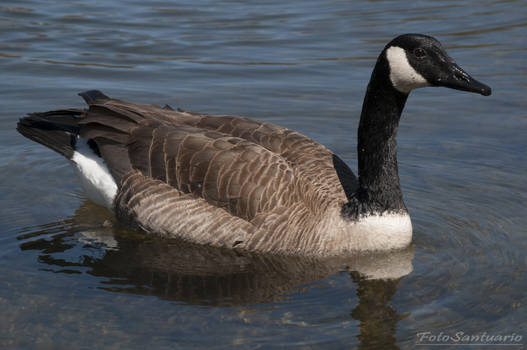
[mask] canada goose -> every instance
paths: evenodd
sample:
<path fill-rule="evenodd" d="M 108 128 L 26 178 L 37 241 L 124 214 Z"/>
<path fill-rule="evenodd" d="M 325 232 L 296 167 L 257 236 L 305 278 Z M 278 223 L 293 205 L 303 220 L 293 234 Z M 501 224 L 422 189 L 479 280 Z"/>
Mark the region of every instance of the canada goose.
<path fill-rule="evenodd" d="M 150 105 L 140 105 L 113 99 L 96 90 L 79 93 L 89 106 L 88 110 L 70 109 L 31 114 L 19 121 L 17 128 L 21 134 L 54 150 L 68 158 L 79 174 L 83 186 L 90 199 L 113 210 L 118 219 L 145 231 L 207 245 L 283 254 L 334 255 L 347 252 L 397 249 L 411 244 L 412 226 L 401 192 L 396 157 L 396 135 L 400 117 L 410 90 L 427 86 L 442 86 L 486 95 L 491 95 L 491 89 L 468 75 L 450 58 L 436 39 L 421 34 L 406 34 L 397 37 L 387 44 L 378 58 L 365 95 L 358 132 L 358 179 L 343 161 L 325 147 L 297 132 L 275 125 L 237 116 L 217 115 L 204 115 Z"/>

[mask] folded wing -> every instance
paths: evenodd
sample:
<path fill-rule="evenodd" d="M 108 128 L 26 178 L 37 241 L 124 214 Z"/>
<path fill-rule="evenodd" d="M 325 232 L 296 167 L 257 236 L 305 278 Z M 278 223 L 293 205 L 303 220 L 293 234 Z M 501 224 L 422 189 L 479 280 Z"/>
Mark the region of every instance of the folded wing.
<path fill-rule="evenodd" d="M 342 203 L 346 201 L 346 193 L 353 192 L 356 187 L 356 179 L 347 166 L 325 147 L 298 133 L 275 125 L 241 117 L 217 115 L 202 115 L 148 105 L 139 105 L 107 98 L 101 94 L 91 99 L 84 96 L 90 107 L 81 121 L 81 137 L 92 139 L 120 187 L 116 210 L 149 230 L 155 230 L 152 222 L 146 223 L 145 215 L 138 215 L 138 197 L 145 202 L 148 189 L 154 182 L 163 188 L 163 198 L 174 197 L 199 199 L 209 211 L 218 209 L 252 226 L 270 222 L 264 218 L 267 213 L 277 215 L 276 208 L 301 208 L 305 216 L 310 212 L 315 216 L 321 214 L 332 203 Z M 143 211 L 157 210 L 156 226 L 160 225 L 163 214 L 159 204 L 152 203 L 149 208 L 141 207 Z"/>

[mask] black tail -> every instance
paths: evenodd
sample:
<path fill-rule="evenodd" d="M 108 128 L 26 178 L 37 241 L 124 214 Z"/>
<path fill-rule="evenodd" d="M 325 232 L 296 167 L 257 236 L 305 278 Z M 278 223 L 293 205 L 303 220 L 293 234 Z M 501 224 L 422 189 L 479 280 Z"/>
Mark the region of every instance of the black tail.
<path fill-rule="evenodd" d="M 103 102 L 110 99 L 110 98 L 98 90 L 91 90 L 83 92 L 77 94 L 82 97 L 88 105 L 90 105 L 99 102 Z"/>
<path fill-rule="evenodd" d="M 80 115 L 84 113 L 82 110 L 70 109 L 68 110 L 60 110 L 41 113 L 34 113 L 20 119 L 17 125 L 17 130 L 24 136 L 49 148 L 63 155 L 68 159 L 72 159 L 75 146 L 76 140 L 80 130 L 78 123 Z"/>

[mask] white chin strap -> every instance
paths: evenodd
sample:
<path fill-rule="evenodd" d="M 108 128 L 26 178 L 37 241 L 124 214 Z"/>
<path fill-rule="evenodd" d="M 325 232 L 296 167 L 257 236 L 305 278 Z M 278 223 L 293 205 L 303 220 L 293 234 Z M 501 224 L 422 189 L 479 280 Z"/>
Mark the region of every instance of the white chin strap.
<path fill-rule="evenodd" d="M 405 50 L 397 46 L 393 46 L 387 49 L 386 54 L 390 69 L 390 79 L 395 89 L 403 93 L 407 93 L 416 88 L 430 86 L 427 80 L 412 67 L 408 61 Z"/>

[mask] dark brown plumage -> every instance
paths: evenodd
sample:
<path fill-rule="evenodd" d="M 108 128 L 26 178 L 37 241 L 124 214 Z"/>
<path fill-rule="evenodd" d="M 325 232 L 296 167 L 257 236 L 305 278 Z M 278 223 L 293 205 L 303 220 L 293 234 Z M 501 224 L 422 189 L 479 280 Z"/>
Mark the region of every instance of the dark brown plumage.
<path fill-rule="evenodd" d="M 43 144 L 71 159 L 79 171 L 83 185 L 92 199 L 112 208 L 120 219 L 149 232 L 203 244 L 277 253 L 312 255 L 331 255 L 360 250 L 387 250 L 405 247 L 412 241 L 412 226 L 403 198 L 398 175 L 396 134 L 403 109 L 411 90 L 427 86 L 441 86 L 488 95 L 492 90 L 463 72 L 446 53 L 436 39 L 420 34 L 404 34 L 388 43 L 377 59 L 365 97 L 359 125 L 358 142 L 358 180 L 345 163 L 325 147 L 294 131 L 271 124 L 236 116 L 197 114 L 149 105 L 140 105 L 111 99 L 98 91 L 90 91 L 80 94 L 89 105 L 88 111 L 66 110 L 30 115 L 19 122 L 18 129 L 24 136 Z M 78 143 L 78 138 L 84 139 L 97 156 L 83 154 L 88 146 Z"/>
<path fill-rule="evenodd" d="M 327 148 L 294 131 L 271 124 L 235 116 L 197 114 L 149 105 L 139 105 L 107 98 L 100 92 L 82 93 L 90 108 L 85 111 L 77 111 L 81 138 L 92 139 L 118 185 L 118 192 L 114 202 L 116 215 L 122 220 L 146 231 L 204 244 L 268 251 L 318 251 L 322 240 L 321 219 L 330 209 L 338 211 L 347 200 L 345 188 L 350 192 L 356 189 L 357 181 L 350 169 Z"/>

